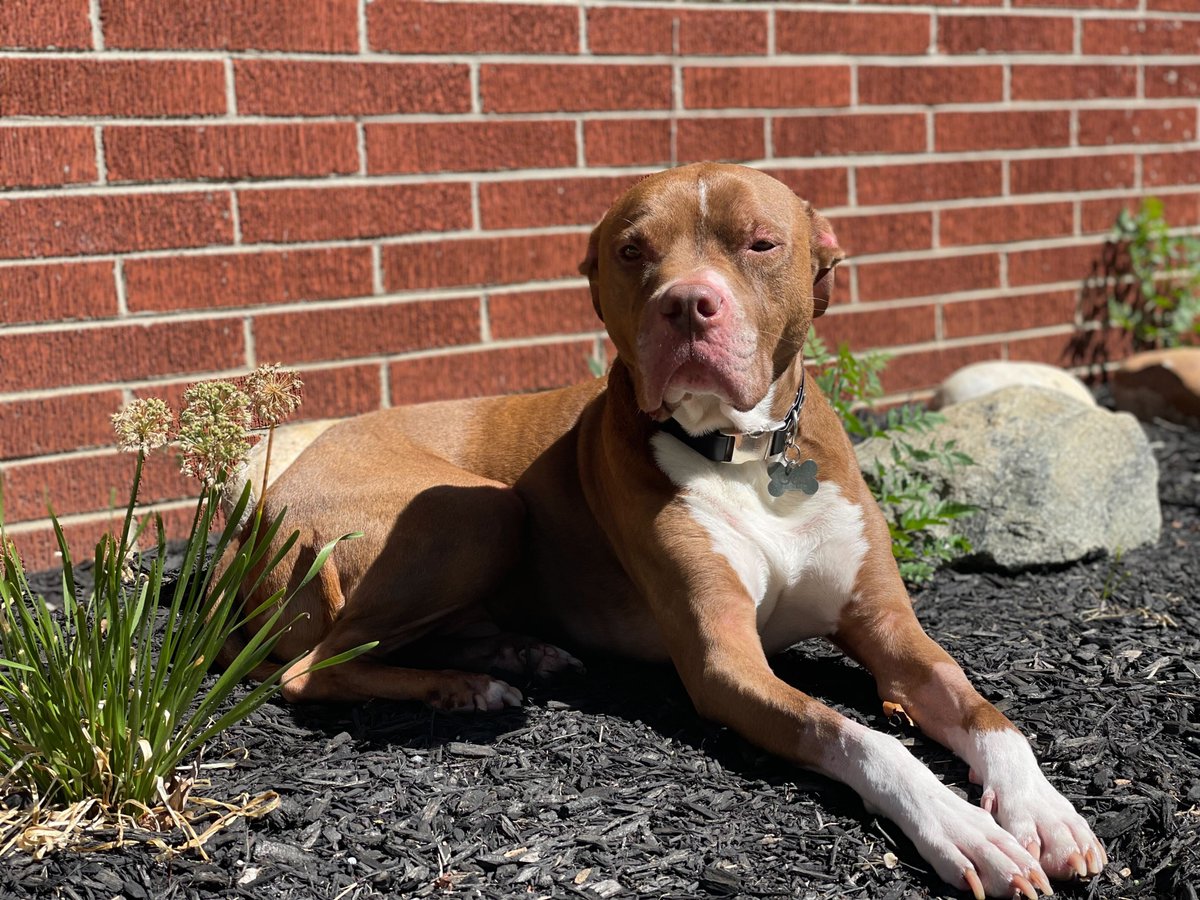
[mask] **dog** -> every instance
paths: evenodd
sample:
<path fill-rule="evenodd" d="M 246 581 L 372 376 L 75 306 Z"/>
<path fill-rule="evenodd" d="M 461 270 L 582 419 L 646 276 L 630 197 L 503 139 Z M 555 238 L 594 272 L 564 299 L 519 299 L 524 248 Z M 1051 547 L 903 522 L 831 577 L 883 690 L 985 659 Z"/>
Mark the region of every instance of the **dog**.
<path fill-rule="evenodd" d="M 844 256 L 828 220 L 771 176 L 748 168 L 703 162 L 647 176 L 619 198 L 592 233 L 581 270 L 617 353 L 607 377 L 557 391 L 390 408 L 312 430 L 265 496 L 269 516 L 286 509 L 286 530 L 299 529 L 299 541 L 245 603 L 247 610 L 299 580 L 325 542 L 356 529 L 364 536 L 337 546 L 314 580 L 291 599 L 275 658 L 300 660 L 284 672 L 282 695 L 290 701 L 420 700 L 439 708 L 495 709 L 521 703 L 519 691 L 485 672 L 529 667 L 543 674 L 579 665 L 571 654 L 523 633 L 564 633 L 571 644 L 673 663 L 698 712 L 773 753 L 852 786 L 869 809 L 893 819 L 944 881 L 979 897 L 1051 894 L 1050 878 L 1088 877 L 1107 864 L 1106 851 L 1084 820 L 1044 777 L 1024 736 L 970 685 L 959 666 L 921 629 L 892 555 L 888 528 L 862 477 L 841 422 L 804 368 L 803 347 L 811 322 L 830 302 L 835 266 Z M 887 712 L 901 712 L 967 762 L 982 791 L 981 807 L 955 795 L 893 737 L 851 721 L 773 675 L 768 656 L 815 635 L 828 638 L 873 674 Z M 372 655 L 310 673 L 313 665 L 369 641 L 379 641 Z M 253 633 L 265 620 L 265 611 L 246 625 Z"/>

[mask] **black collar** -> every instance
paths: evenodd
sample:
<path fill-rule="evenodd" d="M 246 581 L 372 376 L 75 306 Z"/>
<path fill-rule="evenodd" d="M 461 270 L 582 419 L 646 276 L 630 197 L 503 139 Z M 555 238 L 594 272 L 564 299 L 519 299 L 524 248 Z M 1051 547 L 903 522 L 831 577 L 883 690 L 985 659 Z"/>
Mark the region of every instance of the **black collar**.
<path fill-rule="evenodd" d="M 806 393 L 806 371 L 801 363 L 802 373 L 801 383 L 794 402 L 787 414 L 781 427 L 772 431 L 750 432 L 713 431 L 696 436 L 691 435 L 673 418 L 667 420 L 660 425 L 662 431 L 673 436 L 704 457 L 712 461 L 741 463 L 751 461 L 771 460 L 782 455 L 795 438 L 798 430 L 800 413 L 804 404 Z"/>

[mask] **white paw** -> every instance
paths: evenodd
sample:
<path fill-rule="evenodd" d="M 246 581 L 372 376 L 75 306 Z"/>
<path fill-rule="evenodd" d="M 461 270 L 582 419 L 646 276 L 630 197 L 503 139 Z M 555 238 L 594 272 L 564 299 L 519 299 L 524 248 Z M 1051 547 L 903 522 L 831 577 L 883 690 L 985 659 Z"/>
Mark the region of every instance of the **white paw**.
<path fill-rule="evenodd" d="M 548 644 L 533 644 L 527 650 L 527 664 L 537 676 L 544 677 L 567 670 L 571 670 L 582 673 L 586 670 L 583 663 L 571 654 L 559 647 Z"/>
<path fill-rule="evenodd" d="M 971 891 L 976 898 L 1022 896 L 1035 899 L 1040 891 L 1049 895 L 1051 890 L 1047 876 L 1036 858 L 986 812 L 953 793 L 934 779 L 938 789 L 915 804 L 915 816 L 908 822 L 898 822 L 924 858 L 946 882 Z M 902 812 L 892 815 L 898 820 Z"/>
<path fill-rule="evenodd" d="M 958 888 L 970 890 L 976 898 L 1021 896 L 1034 900 L 1040 893 L 1052 893 L 1048 878 L 1037 860 L 985 811 L 952 792 L 894 738 L 857 726 L 850 726 L 838 746 L 823 763 L 823 769 L 856 789 L 868 807 L 892 818 L 942 879 Z"/>
<path fill-rule="evenodd" d="M 520 691 L 504 682 L 496 679 L 489 679 L 488 683 L 484 689 L 475 693 L 473 697 L 474 709 L 480 711 L 494 711 L 508 707 L 520 707 L 523 698 Z"/>
<path fill-rule="evenodd" d="M 987 761 L 982 780 L 981 806 L 994 815 L 997 821 L 1037 858 L 1049 876 L 1056 879 L 1085 878 L 1099 873 L 1107 863 L 1107 854 L 1102 844 L 1068 800 L 1050 785 L 1038 766 L 1028 743 L 1017 732 L 1005 731 L 988 735 L 980 741 Z"/>

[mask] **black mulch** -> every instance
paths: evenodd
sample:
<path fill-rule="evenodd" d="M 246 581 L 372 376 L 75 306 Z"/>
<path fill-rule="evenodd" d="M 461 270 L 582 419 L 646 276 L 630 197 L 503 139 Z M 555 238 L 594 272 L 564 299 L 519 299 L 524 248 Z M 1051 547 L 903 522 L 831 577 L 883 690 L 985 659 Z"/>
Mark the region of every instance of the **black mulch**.
<path fill-rule="evenodd" d="M 672 671 L 591 656 L 587 676 L 522 686 L 529 701 L 519 712 L 458 716 L 392 703 L 304 708 L 269 705 L 209 749 L 206 760 L 237 759 L 232 769 L 210 769 L 209 797 L 277 790 L 282 806 L 264 819 L 231 827 L 207 843 L 209 862 L 192 855 L 162 862 L 147 848 L 34 861 L 17 853 L 0 862 L 0 896 L 90 898 L 254 897 L 262 898 L 646 896 L 655 898 L 703 896 L 849 898 L 952 897 L 891 823 L 871 817 L 847 789 L 772 759 L 735 735 L 698 719 Z M 978 687 L 1029 734 L 1054 784 L 1082 809 L 1109 848 L 1111 866 L 1090 884 L 1056 887 L 1067 898 L 1197 897 L 1200 884 L 1200 495 L 1200 433 L 1153 425 L 1148 430 L 1160 459 L 1164 528 L 1158 546 L 1055 570 L 1015 576 L 946 572 L 914 598 L 927 629 L 964 665 Z M 886 730 L 869 676 L 816 640 L 777 659 L 778 674 L 863 721 Z M 949 785 L 973 795 L 963 764 L 910 732 L 903 737 Z"/>

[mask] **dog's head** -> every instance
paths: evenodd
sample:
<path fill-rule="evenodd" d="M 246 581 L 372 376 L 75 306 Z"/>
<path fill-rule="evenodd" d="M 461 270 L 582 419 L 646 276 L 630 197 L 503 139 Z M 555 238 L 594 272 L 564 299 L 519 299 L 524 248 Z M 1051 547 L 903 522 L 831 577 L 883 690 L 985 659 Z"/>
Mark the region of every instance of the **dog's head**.
<path fill-rule="evenodd" d="M 844 256 L 826 219 L 779 181 L 763 173 L 740 166 L 703 163 L 669 170 L 645 178 L 620 197 L 594 230 L 581 271 L 589 277 L 593 301 L 632 377 L 640 409 L 659 420 L 667 419 L 682 402 L 696 401 L 738 412 L 749 412 L 766 398 L 773 382 L 790 367 L 801 349 L 811 322 L 829 304 L 834 265 Z"/>

